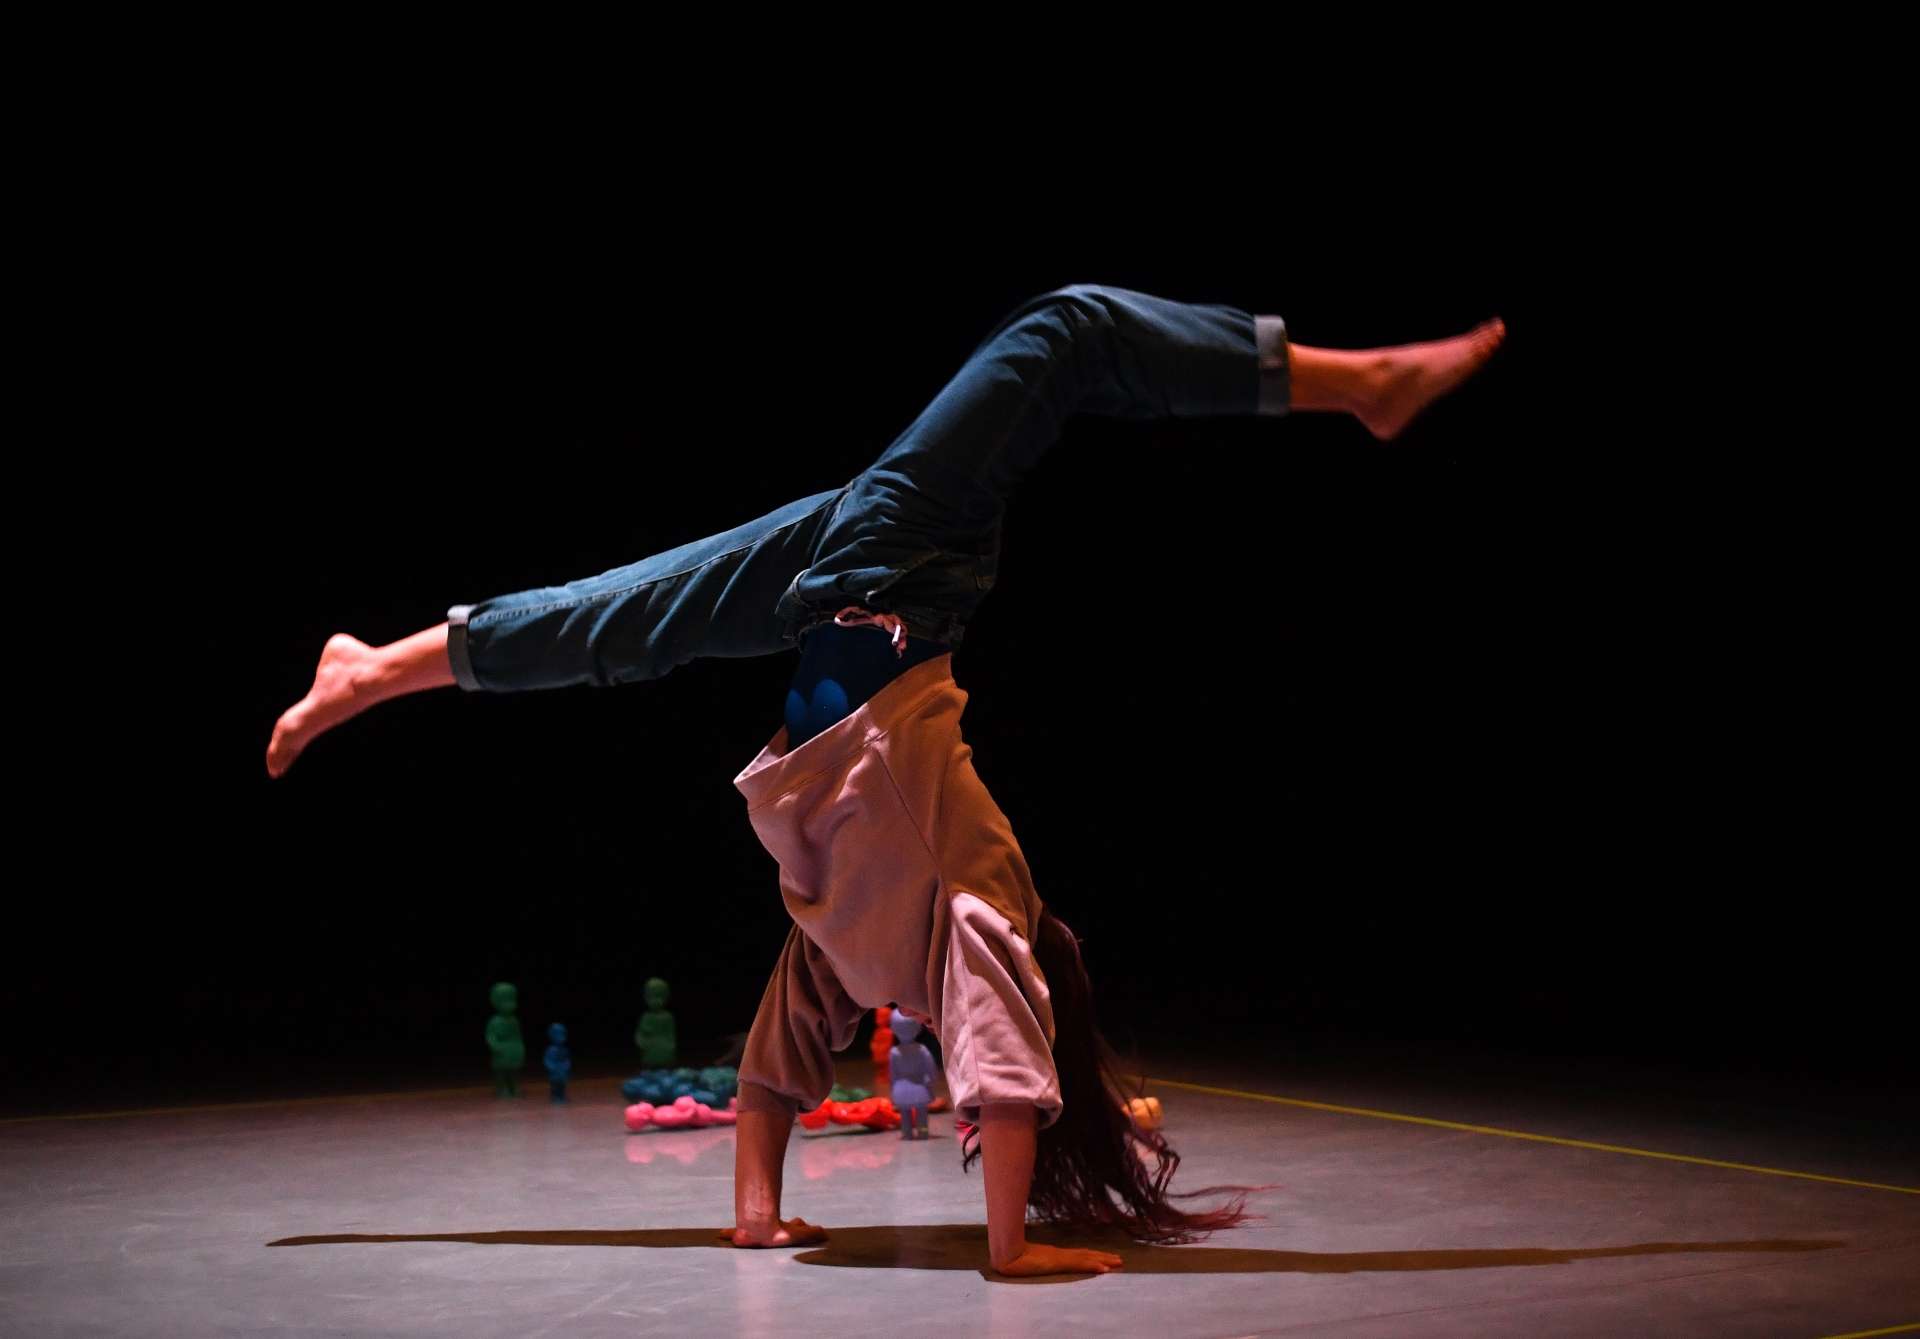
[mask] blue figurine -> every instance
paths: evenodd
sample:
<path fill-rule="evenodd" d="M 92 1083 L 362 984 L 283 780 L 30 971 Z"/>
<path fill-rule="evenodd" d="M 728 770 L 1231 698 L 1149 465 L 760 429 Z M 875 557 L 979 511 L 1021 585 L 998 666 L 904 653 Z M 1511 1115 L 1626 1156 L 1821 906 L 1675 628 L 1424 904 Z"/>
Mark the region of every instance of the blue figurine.
<path fill-rule="evenodd" d="M 566 1044 L 567 1034 L 565 1026 L 559 1023 L 555 1023 L 550 1026 L 548 1034 L 550 1044 L 545 1053 L 544 1060 L 550 1084 L 550 1098 L 553 1103 L 567 1103 L 566 1086 L 571 1070 L 570 1050 Z"/>
<path fill-rule="evenodd" d="M 931 1086 L 935 1075 L 935 1066 L 929 1049 L 917 1040 L 922 1026 L 897 1008 L 892 1014 L 889 1025 L 897 1041 L 889 1056 L 889 1071 L 892 1081 L 891 1101 L 902 1118 L 902 1139 L 929 1139 L 928 1106 L 932 1100 Z"/>

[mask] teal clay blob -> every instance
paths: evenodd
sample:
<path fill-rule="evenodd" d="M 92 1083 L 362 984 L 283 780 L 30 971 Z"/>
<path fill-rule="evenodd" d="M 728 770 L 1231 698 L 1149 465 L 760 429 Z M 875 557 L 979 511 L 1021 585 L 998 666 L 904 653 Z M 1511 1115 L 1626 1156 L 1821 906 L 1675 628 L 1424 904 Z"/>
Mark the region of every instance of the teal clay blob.
<path fill-rule="evenodd" d="M 689 1096 L 696 1102 L 715 1108 L 723 1107 L 737 1092 L 738 1082 L 737 1071 L 731 1067 L 717 1066 L 696 1071 L 688 1068 L 646 1070 L 622 1083 L 622 1094 L 629 1103 L 644 1102 L 658 1106 L 669 1105 L 682 1096 Z"/>

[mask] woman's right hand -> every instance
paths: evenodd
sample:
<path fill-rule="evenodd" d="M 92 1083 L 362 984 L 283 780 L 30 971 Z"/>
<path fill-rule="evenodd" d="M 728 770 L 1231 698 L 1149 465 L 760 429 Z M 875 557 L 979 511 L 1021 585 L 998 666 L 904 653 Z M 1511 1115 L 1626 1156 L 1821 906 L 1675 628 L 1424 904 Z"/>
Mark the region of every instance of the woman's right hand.
<path fill-rule="evenodd" d="M 732 1245 L 743 1248 L 771 1248 L 817 1244 L 828 1240 L 828 1233 L 822 1228 L 797 1217 L 792 1220 L 737 1226 L 731 1235 Z"/>
<path fill-rule="evenodd" d="M 1120 1256 L 1107 1252 L 1088 1249 L 1056 1247 L 1028 1242 L 1020 1255 L 1006 1265 L 995 1266 L 997 1272 L 1011 1276 L 1025 1277 L 1064 1273 L 1083 1273 L 1102 1274 L 1123 1269 L 1124 1263 Z"/>

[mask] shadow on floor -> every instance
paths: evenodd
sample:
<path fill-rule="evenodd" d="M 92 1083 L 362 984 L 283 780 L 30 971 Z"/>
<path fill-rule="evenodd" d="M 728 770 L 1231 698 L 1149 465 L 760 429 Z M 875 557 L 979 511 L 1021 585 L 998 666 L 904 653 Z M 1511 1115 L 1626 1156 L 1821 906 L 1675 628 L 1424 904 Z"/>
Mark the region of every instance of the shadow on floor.
<path fill-rule="evenodd" d="M 1405 1272 L 1557 1265 L 1591 1259 L 1670 1254 L 1807 1252 L 1841 1247 L 1844 1241 L 1795 1239 L 1649 1243 L 1568 1249 L 1526 1248 L 1320 1253 L 1210 1246 L 1155 1247 L 1112 1235 L 1029 1227 L 1029 1238 L 1050 1244 L 1096 1247 L 1122 1255 L 1127 1273 L 1184 1274 Z M 993 1281 L 1027 1283 L 1066 1282 L 1092 1275 L 1051 1276 L 1043 1279 L 1007 1279 L 982 1266 L 988 1250 L 984 1224 L 951 1224 L 833 1228 L 827 1246 L 799 1251 L 798 1263 L 837 1267 L 972 1270 Z M 387 1235 L 355 1234 L 287 1237 L 266 1244 L 271 1247 L 316 1245 L 442 1242 L 487 1245 L 574 1246 L 669 1248 L 731 1248 L 727 1233 L 711 1228 L 540 1230 Z"/>

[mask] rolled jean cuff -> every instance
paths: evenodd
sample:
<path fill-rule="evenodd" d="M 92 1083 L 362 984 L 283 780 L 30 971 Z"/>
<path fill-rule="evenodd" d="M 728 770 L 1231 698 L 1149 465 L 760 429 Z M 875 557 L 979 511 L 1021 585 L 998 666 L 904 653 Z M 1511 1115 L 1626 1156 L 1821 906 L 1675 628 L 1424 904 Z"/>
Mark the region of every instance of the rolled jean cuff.
<path fill-rule="evenodd" d="M 1284 319 L 1275 315 L 1255 315 L 1255 329 L 1258 352 L 1259 380 L 1257 413 L 1261 415 L 1285 415 L 1291 409 L 1290 368 L 1290 351 Z"/>
<path fill-rule="evenodd" d="M 447 611 L 448 636 L 447 641 L 448 658 L 456 683 L 465 691 L 481 691 L 482 687 L 473 671 L 468 643 L 468 619 L 474 605 L 455 605 Z"/>

